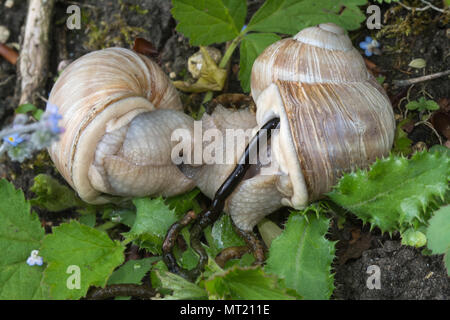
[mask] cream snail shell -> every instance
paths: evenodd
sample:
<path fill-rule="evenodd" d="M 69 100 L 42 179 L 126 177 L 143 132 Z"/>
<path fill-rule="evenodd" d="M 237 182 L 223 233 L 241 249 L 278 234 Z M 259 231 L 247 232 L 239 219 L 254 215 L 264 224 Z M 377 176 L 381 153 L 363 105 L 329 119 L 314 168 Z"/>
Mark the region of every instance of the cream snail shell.
<path fill-rule="evenodd" d="M 82 199 L 90 203 L 104 203 L 112 200 L 108 194 L 122 196 L 162 195 L 169 196 L 184 192 L 194 187 L 194 183 L 179 171 L 171 160 L 171 150 L 174 144 L 171 140 L 171 132 L 179 127 L 193 130 L 193 119 L 183 113 L 180 99 L 177 92 L 159 66 L 146 57 L 126 49 L 110 48 L 90 53 L 76 60 L 65 69 L 56 82 L 49 97 L 49 103 L 56 105 L 63 117 L 60 123 L 65 129 L 61 139 L 49 148 L 50 155 L 57 168 L 67 181 L 78 193 Z"/>
<path fill-rule="evenodd" d="M 251 91 L 257 107 L 256 118 L 258 127 L 262 127 L 269 120 L 276 117 L 280 118 L 279 131 L 273 136 L 270 152 L 273 170 L 263 174 L 258 167 L 242 181 L 227 201 L 225 207 L 238 227 L 244 230 L 251 230 L 262 217 L 283 206 L 289 206 L 299 209 L 329 192 L 343 173 L 359 168 L 365 168 L 378 158 L 388 154 L 393 142 L 395 123 L 391 104 L 383 89 L 368 71 L 360 54 L 353 46 L 345 31 L 335 24 L 328 23 L 304 29 L 292 38 L 281 40 L 269 46 L 256 60 L 252 68 Z M 209 195 L 214 194 L 221 182 L 207 182 L 203 177 L 203 173 L 194 178 L 202 191 Z M 223 165 L 209 168 L 224 177 L 223 171 L 229 174 L 233 167 Z"/>

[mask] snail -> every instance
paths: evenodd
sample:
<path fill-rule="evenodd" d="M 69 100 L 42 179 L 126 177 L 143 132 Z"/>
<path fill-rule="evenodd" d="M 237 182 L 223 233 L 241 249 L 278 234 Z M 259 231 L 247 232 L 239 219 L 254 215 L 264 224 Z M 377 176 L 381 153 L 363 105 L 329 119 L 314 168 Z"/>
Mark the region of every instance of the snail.
<path fill-rule="evenodd" d="M 59 113 L 63 116 L 60 124 L 66 129 L 61 139 L 50 146 L 49 153 L 58 170 L 84 201 L 96 204 L 106 203 L 115 199 L 111 196 L 177 195 L 194 188 L 194 182 L 181 173 L 171 159 L 171 151 L 175 143 L 170 139 L 172 131 L 179 128 L 193 129 L 193 119 L 184 113 L 178 93 L 160 67 L 148 58 L 133 51 L 121 48 L 109 48 L 86 54 L 69 65 L 62 73 L 52 88 L 49 98 L 49 104 L 57 105 Z"/>
<path fill-rule="evenodd" d="M 50 94 L 49 103 L 56 105 L 63 116 L 61 124 L 66 130 L 61 139 L 50 146 L 49 153 L 58 170 L 84 201 L 100 204 L 114 200 L 114 196 L 174 195 L 186 192 L 196 186 L 213 200 L 210 208 L 203 212 L 192 229 L 196 235 L 191 236 L 192 247 L 200 254 L 200 265 L 204 265 L 207 257 L 199 241 L 199 232 L 223 211 L 229 213 L 237 229 L 249 234 L 255 225 L 265 216 L 284 206 L 300 209 L 328 193 L 342 174 L 360 168 L 366 168 L 377 158 L 387 155 L 393 144 L 395 125 L 392 107 L 384 90 L 367 70 L 362 57 L 354 47 L 343 29 L 331 22 L 304 29 L 292 38 L 283 39 L 269 46 L 254 62 L 251 79 L 251 92 L 257 108 L 256 115 L 247 110 L 231 111 L 220 107 L 211 115 L 206 114 L 202 119 L 204 129 L 214 129 L 223 133 L 230 129 L 251 129 L 252 135 L 247 138 L 248 146 L 236 152 L 230 164 L 175 164 L 170 155 L 176 144 L 170 137 L 174 130 L 184 128 L 195 140 L 194 119 L 183 113 L 179 96 L 167 77 L 157 65 L 146 57 L 127 49 L 113 48 L 92 52 L 80 58 L 68 66 L 59 77 Z M 163 245 L 163 256 L 170 270 L 179 270 L 171 251 L 178 232 L 191 219 L 185 219 L 171 227 Z M 255 164 L 239 163 L 241 159 L 249 160 L 249 151 L 262 139 L 264 130 L 276 128 L 266 146 L 268 161 L 264 162 L 259 159 Z M 230 147 L 224 137 L 222 152 Z"/>
<path fill-rule="evenodd" d="M 363 58 L 354 47 L 343 29 L 331 22 L 304 29 L 292 38 L 283 39 L 269 46 L 254 62 L 251 78 L 251 92 L 257 108 L 256 115 L 257 129 L 272 119 L 279 118 L 279 132 L 274 134 L 269 149 L 272 170 L 263 172 L 260 165 L 254 165 L 226 201 L 225 208 L 239 229 L 250 231 L 266 215 L 284 206 L 300 209 L 329 192 L 342 174 L 360 168 L 366 168 L 378 158 L 387 155 L 392 146 L 395 129 L 395 122 L 392 107 L 384 90 L 366 68 Z M 233 165 L 214 165 L 205 167 L 200 173 L 191 177 L 203 192 L 211 198 L 224 180 L 204 178 L 214 176 L 227 176 L 233 169 Z"/>

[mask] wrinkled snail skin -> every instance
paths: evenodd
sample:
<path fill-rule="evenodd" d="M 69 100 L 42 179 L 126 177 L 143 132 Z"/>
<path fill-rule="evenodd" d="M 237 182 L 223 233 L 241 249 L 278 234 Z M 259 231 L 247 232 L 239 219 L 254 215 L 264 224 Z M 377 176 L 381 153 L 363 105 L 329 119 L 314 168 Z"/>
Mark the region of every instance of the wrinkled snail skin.
<path fill-rule="evenodd" d="M 170 140 L 172 131 L 181 127 L 193 131 L 193 119 L 183 113 L 179 95 L 159 66 L 147 58 L 130 50 L 119 48 L 110 48 L 87 54 L 74 62 L 65 69 L 56 82 L 49 97 L 49 102 L 57 106 L 60 113 L 63 117 L 59 124 L 66 129 L 59 141 L 52 144 L 48 151 L 57 168 L 67 181 L 78 193 L 83 200 L 90 203 L 106 203 L 112 199 L 107 194 L 126 196 L 157 195 L 169 196 L 185 192 L 194 187 L 194 182 L 181 173 L 172 162 L 170 157 L 173 144 Z"/>
<path fill-rule="evenodd" d="M 268 47 L 255 61 L 252 71 L 251 91 L 257 107 L 255 131 L 275 116 L 280 118 L 279 132 L 274 134 L 269 149 L 273 171 L 262 174 L 257 170 L 240 184 L 226 202 L 225 211 L 229 213 L 237 227 L 243 230 L 250 230 L 266 215 L 284 206 L 300 209 L 329 192 L 342 174 L 360 168 L 365 168 L 377 159 L 387 155 L 392 146 L 395 129 L 395 122 L 392 107 L 384 90 L 367 70 L 362 57 L 354 47 L 343 29 L 331 23 L 304 29 L 292 38 L 281 40 Z"/>

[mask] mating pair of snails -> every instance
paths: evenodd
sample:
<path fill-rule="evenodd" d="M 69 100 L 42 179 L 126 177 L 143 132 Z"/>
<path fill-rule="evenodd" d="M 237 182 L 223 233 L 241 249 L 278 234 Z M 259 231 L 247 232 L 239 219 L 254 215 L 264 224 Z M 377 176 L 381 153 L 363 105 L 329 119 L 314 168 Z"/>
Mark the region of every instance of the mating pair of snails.
<path fill-rule="evenodd" d="M 367 70 L 362 57 L 354 47 L 343 29 L 331 23 L 304 29 L 292 38 L 284 39 L 271 45 L 257 58 L 252 69 L 251 92 L 257 107 L 256 116 L 246 110 L 235 111 L 219 108 L 211 115 L 205 115 L 202 120 L 204 127 L 218 129 L 223 132 L 227 129 L 260 128 L 273 119 L 279 118 L 279 131 L 275 132 L 270 146 L 270 162 L 278 164 L 271 174 L 261 174 L 257 164 L 248 172 L 227 198 L 224 210 L 230 214 L 236 226 L 243 230 L 250 230 L 266 215 L 283 206 L 301 208 L 327 193 L 344 172 L 366 167 L 378 158 L 388 154 L 393 142 L 395 126 L 392 108 L 384 90 Z M 197 186 L 208 196 L 212 197 L 235 168 L 235 164 L 208 164 L 181 168 L 172 162 L 171 152 L 176 142 L 171 141 L 171 132 L 182 127 L 192 132 L 194 120 L 182 112 L 182 105 L 177 92 L 158 65 L 146 57 L 127 49 L 111 48 L 90 53 L 78 59 L 64 70 L 51 91 L 49 102 L 57 106 L 63 117 L 60 124 L 65 128 L 65 133 L 50 147 L 49 152 L 58 170 L 85 201 L 91 203 L 105 203 L 112 199 L 111 195 L 125 197 L 151 195 L 171 196 L 183 193 Z"/>

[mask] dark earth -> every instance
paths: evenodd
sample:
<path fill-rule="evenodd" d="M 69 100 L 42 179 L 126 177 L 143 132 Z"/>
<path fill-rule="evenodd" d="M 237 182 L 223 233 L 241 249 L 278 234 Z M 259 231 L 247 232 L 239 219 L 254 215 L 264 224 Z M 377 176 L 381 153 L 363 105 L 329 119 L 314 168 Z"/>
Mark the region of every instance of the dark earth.
<path fill-rule="evenodd" d="M 176 24 L 170 13 L 170 0 L 124 0 L 120 1 L 104 0 L 81 1 L 58 1 L 52 22 L 51 35 L 52 43 L 50 67 L 45 91 L 40 93 L 43 98 L 47 97 L 58 71 L 60 61 L 75 59 L 91 51 L 113 46 L 131 48 L 135 37 L 141 37 L 151 41 L 160 54 L 161 65 L 168 74 L 174 72 L 177 80 L 187 77 L 186 63 L 189 56 L 199 49 L 190 46 L 188 40 L 175 30 Z M 340 229 L 336 218 L 330 230 L 330 239 L 339 240 L 334 268 L 336 288 L 333 299 L 450 299 L 450 282 L 441 256 L 422 255 L 421 250 L 401 245 L 398 234 L 383 235 L 376 229 L 371 231 L 354 217 L 349 217 Z M 445 77 L 417 84 L 412 87 L 399 88 L 392 85 L 392 80 L 412 78 L 449 69 L 450 61 L 448 16 L 445 20 L 439 13 L 431 9 L 413 13 L 397 5 L 383 4 L 382 8 L 383 26 L 382 31 L 366 29 L 364 25 L 358 30 L 349 33 L 355 46 L 368 35 L 378 39 L 382 46 L 383 55 L 368 58 L 374 64 L 368 66 L 376 76 L 385 76 L 384 86 L 389 95 L 396 114 L 404 114 L 407 94 L 412 101 L 424 95 L 438 102 L 445 111 L 449 111 L 448 100 L 449 78 Z M 53 167 L 44 150 L 33 159 L 21 164 L 4 159 L 0 165 L 0 178 L 6 178 L 26 193 L 27 198 L 33 197 L 29 189 L 37 173 L 48 173 L 65 183 Z M 6 125 L 11 122 L 14 110 L 17 106 L 16 67 L 0 58 L 0 124 Z M 8 43 L 20 43 L 27 7 L 26 1 L 15 0 L 12 8 L 3 7 L 4 1 L 0 1 L 0 24 L 6 26 L 11 33 Z M 435 132 L 425 124 L 409 127 L 408 134 L 414 148 L 430 147 L 440 142 Z M 82 13 L 81 30 L 68 30 L 65 23 L 67 17 L 66 8 L 72 4 L 80 5 Z M 233 56 L 230 75 L 225 92 L 239 93 L 241 89 L 237 78 L 239 60 L 238 49 Z M 373 264 L 380 268 L 381 289 L 368 289 L 366 282 L 369 276 L 366 269 Z M 50 226 L 72 216 L 71 211 L 56 214 L 37 210 L 41 218 Z M 409 62 L 417 57 L 426 60 L 426 68 L 419 70 L 408 67 Z M 184 97 L 188 109 L 202 100 L 202 95 Z M 258 0 L 248 1 L 249 18 L 264 1 Z M 419 1 L 402 1 L 409 6 L 423 7 Z M 276 220 L 282 220 L 287 215 L 285 210 Z M 440 8 L 443 1 L 430 1 Z M 46 103 L 42 100 L 37 107 L 44 108 Z M 441 134 L 440 138 L 444 144 L 447 138 Z M 223 51 L 224 46 L 216 46 Z"/>

